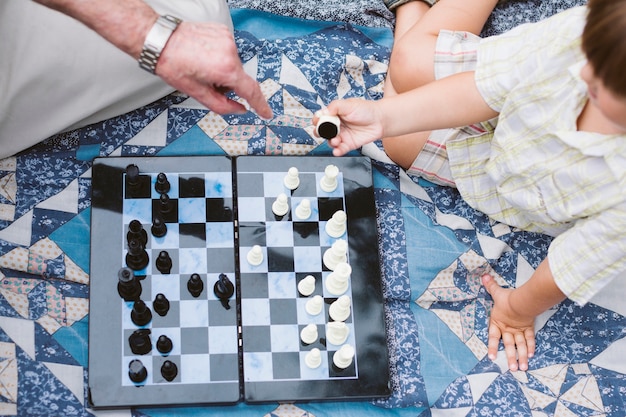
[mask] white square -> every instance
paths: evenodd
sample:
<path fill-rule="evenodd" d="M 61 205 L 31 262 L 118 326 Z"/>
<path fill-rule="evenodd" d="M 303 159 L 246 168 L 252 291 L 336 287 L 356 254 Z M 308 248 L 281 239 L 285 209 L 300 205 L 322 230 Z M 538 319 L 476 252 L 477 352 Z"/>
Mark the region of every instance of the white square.
<path fill-rule="evenodd" d="M 189 354 L 180 356 L 181 362 L 181 367 L 180 374 L 182 383 L 206 383 L 210 382 L 210 355 L 206 354 Z"/>
<path fill-rule="evenodd" d="M 248 353 L 244 352 L 244 379 L 247 381 L 265 381 L 273 379 L 273 365 L 271 352 L 252 352 Z"/>
<path fill-rule="evenodd" d="M 265 221 L 265 198 L 261 197 L 240 197 L 239 199 L 238 214 L 239 222 L 261 221 Z"/>
<path fill-rule="evenodd" d="M 213 354 L 217 353 L 220 354 L 233 354 L 238 352 L 238 340 L 235 326 L 209 326 L 209 352 Z"/>
<path fill-rule="evenodd" d="M 241 303 L 242 317 L 242 325 L 246 326 L 261 325 L 266 325 L 270 323 L 270 308 L 269 299 L 242 299 Z"/>
<path fill-rule="evenodd" d="M 179 274 L 191 274 L 195 273 L 202 274 L 207 271 L 207 254 L 205 248 L 179 248 Z"/>
<path fill-rule="evenodd" d="M 209 322 L 208 319 L 208 305 L 206 300 L 182 300 L 179 302 L 180 310 L 180 323 L 181 327 L 207 327 Z"/>

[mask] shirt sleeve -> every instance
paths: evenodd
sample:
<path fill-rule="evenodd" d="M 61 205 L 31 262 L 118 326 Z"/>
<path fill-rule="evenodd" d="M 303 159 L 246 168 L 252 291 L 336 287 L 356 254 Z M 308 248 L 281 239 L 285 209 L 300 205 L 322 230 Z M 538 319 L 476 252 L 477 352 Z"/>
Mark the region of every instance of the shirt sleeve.
<path fill-rule="evenodd" d="M 567 297 L 580 305 L 587 303 L 593 296 L 616 277 L 626 278 L 626 201 L 595 216 L 580 220 L 570 229 L 555 238 L 549 248 L 548 253 L 549 264 L 556 284 Z"/>
<path fill-rule="evenodd" d="M 482 39 L 478 48 L 475 78 L 478 89 L 487 103 L 493 110 L 500 112 L 510 91 L 521 83 L 531 83 L 539 85 L 553 77 L 560 77 L 562 71 L 567 71 L 569 64 L 565 64 L 573 43 L 579 44 L 586 17 L 586 6 L 572 8 L 535 23 L 524 24 L 500 35 Z"/>

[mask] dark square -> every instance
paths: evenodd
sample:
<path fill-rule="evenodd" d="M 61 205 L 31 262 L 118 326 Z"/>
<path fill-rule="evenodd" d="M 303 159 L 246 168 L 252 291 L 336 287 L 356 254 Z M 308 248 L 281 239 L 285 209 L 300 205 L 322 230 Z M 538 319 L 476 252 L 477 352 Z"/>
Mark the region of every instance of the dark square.
<path fill-rule="evenodd" d="M 239 377 L 238 354 L 210 354 L 210 377 L 211 381 L 238 381 Z"/>
<path fill-rule="evenodd" d="M 242 273 L 240 277 L 240 286 L 241 298 L 268 298 L 268 283 L 267 274 L 261 273 L 256 274 L 252 273 Z"/>
<path fill-rule="evenodd" d="M 233 221 L 233 203 L 232 198 L 206 198 L 206 222 L 224 222 Z"/>
<path fill-rule="evenodd" d="M 137 355 L 132 352 L 129 341 L 130 336 L 137 330 L 141 330 L 138 328 L 134 329 L 124 329 L 123 334 L 124 340 L 123 338 L 124 345 L 123 352 L 124 356 L 132 356 Z M 155 335 L 151 333 L 151 329 L 147 328 L 140 331 L 147 331 L 150 337 L 151 341 L 155 340 Z M 155 350 L 154 342 L 152 344 L 152 349 Z M 150 353 L 147 353 L 146 356 L 150 356 Z"/>
<path fill-rule="evenodd" d="M 126 179 L 125 175 L 125 199 L 142 198 L 151 198 L 151 177 L 148 175 L 140 175 L 137 180 L 137 183 L 134 185 L 130 185 Z"/>
<path fill-rule="evenodd" d="M 180 328 L 181 336 L 181 354 L 203 354 L 208 353 L 208 327 L 203 327 L 199 328 Z"/>
<path fill-rule="evenodd" d="M 237 319 L 236 300 L 234 296 L 228 303 L 229 308 L 228 309 L 223 305 L 221 301 L 213 300 L 208 301 L 209 314 L 208 318 L 209 322 L 209 326 L 224 326 L 231 325 L 235 326 L 237 323 Z M 210 289 L 212 292 L 212 285 L 210 282 Z"/>
<path fill-rule="evenodd" d="M 207 272 L 212 273 L 227 273 L 231 271 L 235 270 L 235 256 L 234 252 L 232 248 L 207 248 Z"/>
<path fill-rule="evenodd" d="M 188 282 L 193 274 L 187 274 L 183 275 L 180 275 L 180 300 L 207 299 L 207 291 L 212 291 L 212 288 L 207 288 L 207 279 L 205 274 L 198 274 L 203 282 L 202 290 L 196 298 L 191 294 L 188 288 Z"/>
<path fill-rule="evenodd" d="M 153 217 L 158 216 L 167 223 L 174 223 L 178 221 L 178 199 L 169 199 L 169 206 L 168 210 L 164 212 L 160 210 L 161 204 L 159 199 L 152 199 L 152 209 Z"/>
<path fill-rule="evenodd" d="M 178 274 L 179 268 L 178 249 L 171 249 L 163 250 L 155 249 L 150 251 L 150 258 L 151 270 L 153 275 L 163 275 Z M 168 273 L 165 269 L 162 273 L 157 267 L 157 262 L 161 252 L 166 252 L 170 258 L 171 264 L 171 268 Z"/>
<path fill-rule="evenodd" d="M 265 219 L 272 221 L 292 221 L 292 214 L 291 207 L 285 215 L 281 216 L 275 215 L 272 208 L 273 203 L 277 200 L 273 197 L 265 198 Z M 288 198 L 288 204 L 292 203 Z"/>
<path fill-rule="evenodd" d="M 170 307 L 166 314 L 163 316 L 161 316 L 152 309 L 152 325 L 151 325 L 153 329 L 161 328 L 180 327 L 180 310 L 179 301 L 170 299 L 169 301 Z M 163 294 L 167 297 L 167 294 Z"/>
<path fill-rule="evenodd" d="M 262 173 L 241 173 L 237 175 L 237 195 L 240 197 L 253 197 L 264 196 L 264 190 L 263 177 Z"/>
<path fill-rule="evenodd" d="M 267 250 L 268 272 L 277 272 L 294 271 L 294 261 L 293 248 L 289 247 L 268 247 Z"/>
<path fill-rule="evenodd" d="M 270 326 L 244 326 L 242 332 L 243 346 L 243 350 L 247 352 L 271 352 L 271 341 Z"/>
<path fill-rule="evenodd" d="M 183 248 L 206 247 L 206 225 L 203 223 L 180 223 L 179 226 L 179 246 Z"/>
<path fill-rule="evenodd" d="M 300 339 L 300 351 L 309 351 L 313 349 L 313 348 L 317 348 L 323 351 L 327 350 L 326 349 L 326 345 L 325 326 L 317 324 L 318 335 L 318 339 L 314 342 L 310 344 L 306 344 Z M 299 332 L 301 332 L 304 327 L 307 327 L 303 324 L 299 326 Z"/>
<path fill-rule="evenodd" d="M 319 222 L 293 222 L 293 237 L 295 246 L 320 246 L 319 231 Z"/>
<path fill-rule="evenodd" d="M 315 295 L 323 295 L 323 287 L 322 274 L 319 272 L 297 272 L 296 275 L 296 291 L 297 289 L 297 283 L 298 283 L 307 276 L 311 275 L 315 277 L 315 290 L 311 295 L 307 296 L 302 296 L 298 291 L 298 296 L 306 298 L 311 297 Z"/>
<path fill-rule="evenodd" d="M 300 356 L 298 352 L 276 352 L 272 353 L 273 373 L 273 379 L 300 379 Z"/>
<path fill-rule="evenodd" d="M 255 245 L 266 246 L 266 239 L 265 224 L 258 222 L 243 222 L 239 224 L 239 238 L 240 246 L 249 247 Z"/>
<path fill-rule="evenodd" d="M 179 177 L 179 198 L 190 198 L 205 197 L 205 183 L 204 178 L 198 177 L 194 175 L 188 175 L 181 174 Z M 183 161 L 180 162 L 184 163 Z"/>
<path fill-rule="evenodd" d="M 318 198 L 319 221 L 325 221 L 329 220 L 336 211 L 340 210 L 344 210 L 343 202 L 343 198 L 333 197 L 328 198 L 322 197 Z"/>
<path fill-rule="evenodd" d="M 291 192 L 291 195 L 295 197 L 311 197 L 317 195 L 317 189 L 316 178 L 314 173 L 302 173 L 302 171 L 299 175 L 300 183 L 296 189 Z"/>
<path fill-rule="evenodd" d="M 181 371 L 180 356 L 170 356 L 166 357 L 158 356 L 153 356 L 153 373 L 154 371 L 153 381 L 157 383 L 181 383 Z M 176 366 L 178 370 L 176 377 L 170 381 L 168 381 L 163 377 L 161 372 L 161 368 L 163 364 L 167 360 L 173 362 Z"/>
<path fill-rule="evenodd" d="M 330 377 L 356 377 L 356 368 L 354 358 L 351 364 L 347 368 L 343 369 L 338 368 L 334 365 L 333 360 L 333 356 L 336 351 L 328 351 L 329 374 Z M 355 356 L 356 358 L 356 353 Z"/>
<path fill-rule="evenodd" d="M 297 314 L 297 304 L 296 299 L 269 299 L 270 307 L 270 322 L 273 324 L 296 324 L 298 319 Z"/>

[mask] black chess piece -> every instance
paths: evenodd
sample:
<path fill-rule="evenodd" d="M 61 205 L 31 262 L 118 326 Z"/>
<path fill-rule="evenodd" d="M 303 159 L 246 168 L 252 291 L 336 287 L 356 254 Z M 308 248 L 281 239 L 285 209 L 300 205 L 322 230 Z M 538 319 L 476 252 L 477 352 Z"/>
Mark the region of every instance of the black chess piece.
<path fill-rule="evenodd" d="M 218 279 L 215 283 L 213 289 L 214 293 L 220 300 L 225 309 L 230 309 L 229 301 L 230 297 L 234 294 L 234 285 L 230 280 L 225 274 L 221 273 Z"/>
<path fill-rule="evenodd" d="M 202 292 L 204 288 L 204 284 L 199 274 L 196 273 L 192 274 L 187 283 L 187 288 L 190 294 L 195 298 L 199 297 Z"/>
<path fill-rule="evenodd" d="M 160 335 L 156 343 L 156 347 L 158 351 L 162 354 L 166 355 L 170 353 L 173 348 L 173 343 L 171 339 L 165 335 Z"/>
<path fill-rule="evenodd" d="M 148 265 L 149 261 L 149 257 L 144 245 L 138 240 L 133 239 L 128 242 L 128 251 L 126 257 L 126 263 L 128 267 L 134 270 L 140 270 L 144 268 Z"/>
<path fill-rule="evenodd" d="M 146 380 L 148 375 L 147 370 L 141 361 L 137 359 L 133 359 L 129 364 L 129 368 L 128 375 L 132 382 L 137 383 L 141 383 Z"/>
<path fill-rule="evenodd" d="M 143 326 L 147 324 L 151 321 L 152 317 L 152 313 L 143 300 L 138 300 L 134 302 L 133 308 L 131 312 L 131 321 L 138 326 Z"/>
<path fill-rule="evenodd" d="M 166 214 L 170 212 L 172 208 L 172 203 L 168 194 L 164 193 L 160 195 L 159 200 L 158 209 L 160 213 L 165 214 Z"/>
<path fill-rule="evenodd" d="M 156 268 L 163 274 L 169 274 L 171 270 L 172 266 L 172 261 L 168 252 L 166 251 L 160 251 L 160 252 L 155 262 Z"/>
<path fill-rule="evenodd" d="M 157 177 L 155 185 L 155 190 L 160 194 L 168 193 L 170 189 L 170 184 L 165 173 L 162 172 L 157 175 Z"/>
<path fill-rule="evenodd" d="M 126 167 L 126 182 L 129 187 L 135 187 L 138 185 L 139 181 L 139 174 L 140 174 L 138 166 L 134 164 L 131 164 Z"/>
<path fill-rule="evenodd" d="M 177 375 L 178 371 L 178 369 L 175 363 L 169 360 L 165 360 L 161 367 L 161 374 L 166 381 L 171 381 L 175 379 Z"/>
<path fill-rule="evenodd" d="M 164 237 L 167 232 L 167 226 L 162 217 L 158 216 L 154 216 L 151 231 L 152 235 L 156 237 Z"/>
<path fill-rule="evenodd" d="M 153 302 L 153 310 L 158 314 L 161 316 L 165 316 L 169 310 L 170 306 L 170 302 L 169 301 L 164 294 L 160 293 L 158 293 L 155 298 Z"/>
<path fill-rule="evenodd" d="M 148 238 L 147 233 L 140 221 L 135 219 L 131 221 L 129 225 L 129 229 L 127 233 L 127 242 L 130 242 L 132 240 L 138 240 L 145 247 L 147 244 Z"/>
<path fill-rule="evenodd" d="M 141 282 L 137 278 L 134 274 L 133 269 L 126 267 L 122 267 L 118 272 L 118 292 L 121 297 L 126 301 L 134 301 L 140 298 L 142 290 Z"/>
<path fill-rule="evenodd" d="M 152 345 L 150 337 L 151 332 L 150 329 L 139 329 L 141 330 L 136 330 L 130 335 L 128 340 L 131 350 L 135 354 L 140 355 L 144 355 L 148 353 L 152 350 Z"/>

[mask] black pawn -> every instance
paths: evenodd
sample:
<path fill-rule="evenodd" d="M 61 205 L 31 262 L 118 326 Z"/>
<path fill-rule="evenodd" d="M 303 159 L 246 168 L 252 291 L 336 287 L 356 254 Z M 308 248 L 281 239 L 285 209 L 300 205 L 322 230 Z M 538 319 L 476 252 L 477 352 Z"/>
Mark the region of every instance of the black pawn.
<path fill-rule="evenodd" d="M 136 220 L 132 220 L 129 225 L 129 229 L 127 235 L 127 242 L 130 242 L 132 240 L 137 240 L 144 245 L 144 248 L 147 244 L 148 236 L 140 221 Z"/>
<path fill-rule="evenodd" d="M 170 189 L 170 184 L 165 173 L 158 173 L 155 185 L 155 190 L 160 194 L 168 193 Z"/>
<path fill-rule="evenodd" d="M 125 267 L 118 270 L 118 292 L 121 297 L 126 301 L 133 301 L 139 299 L 142 289 L 140 281 L 136 278 L 132 269 Z"/>
<path fill-rule="evenodd" d="M 234 285 L 226 275 L 222 273 L 219 276 L 218 280 L 215 282 L 213 290 L 215 295 L 219 298 L 222 304 L 226 309 L 230 309 L 229 299 L 234 293 Z"/>
<path fill-rule="evenodd" d="M 178 371 L 176 364 L 172 361 L 166 360 L 161 367 L 161 374 L 166 381 L 171 381 L 176 378 Z"/>
<path fill-rule="evenodd" d="M 161 251 L 158 256 L 155 262 L 156 266 L 157 269 L 163 274 L 169 274 L 171 270 L 172 266 L 172 261 L 167 251 Z"/>
<path fill-rule="evenodd" d="M 137 186 L 139 182 L 139 169 L 136 164 L 131 164 L 126 167 L 126 181 L 128 186 L 133 187 Z"/>
<path fill-rule="evenodd" d="M 135 383 L 140 383 L 144 382 L 147 378 L 147 370 L 144 366 L 140 360 L 134 359 L 129 364 L 129 372 L 128 370 L 129 378 Z"/>
<path fill-rule="evenodd" d="M 155 298 L 153 302 L 153 310 L 158 314 L 161 316 L 165 316 L 169 310 L 170 306 L 170 302 L 169 301 L 165 296 L 164 294 L 160 293 L 158 293 Z"/>
<path fill-rule="evenodd" d="M 190 294 L 195 298 L 199 297 L 203 290 L 204 284 L 199 274 L 195 273 L 192 274 L 187 283 L 187 288 Z"/>
<path fill-rule="evenodd" d="M 152 318 L 152 314 L 150 310 L 147 306 L 144 301 L 138 300 L 134 302 L 133 308 L 131 312 L 131 321 L 138 326 L 143 326 L 149 323 Z"/>
<path fill-rule="evenodd" d="M 163 219 L 161 217 L 157 216 L 153 219 L 151 230 L 152 235 L 156 237 L 164 237 L 167 232 L 167 226 Z"/>
<path fill-rule="evenodd" d="M 170 353 L 173 348 L 173 343 L 171 339 L 165 335 L 161 335 L 158 339 L 156 345 L 157 350 L 162 354 L 166 355 Z"/>
<path fill-rule="evenodd" d="M 127 266 L 134 270 L 140 270 L 144 268 L 148 265 L 149 261 L 149 257 L 144 245 L 138 240 L 133 239 L 128 242 L 128 251 L 126 257 L 126 262 Z"/>
<path fill-rule="evenodd" d="M 151 330 L 147 329 L 141 329 L 133 332 L 129 337 L 129 343 L 131 350 L 134 354 L 140 355 L 144 355 L 148 353 L 152 350 L 152 345 L 150 337 Z"/>
<path fill-rule="evenodd" d="M 160 195 L 159 200 L 158 209 L 160 213 L 165 214 L 169 213 L 171 210 L 172 206 L 170 198 L 168 194 L 164 193 Z"/>

